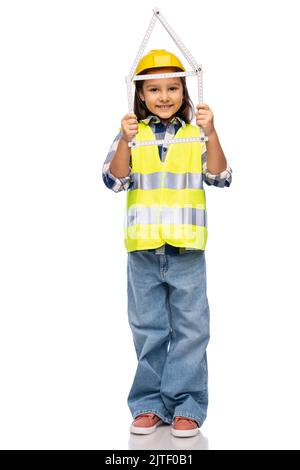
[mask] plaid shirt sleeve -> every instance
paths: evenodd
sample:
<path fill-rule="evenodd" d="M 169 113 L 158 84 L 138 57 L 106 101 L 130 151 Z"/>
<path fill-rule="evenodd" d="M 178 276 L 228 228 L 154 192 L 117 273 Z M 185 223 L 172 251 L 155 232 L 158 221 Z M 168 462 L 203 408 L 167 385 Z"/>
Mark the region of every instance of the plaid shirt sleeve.
<path fill-rule="evenodd" d="M 109 170 L 111 162 L 114 156 L 121 136 L 120 132 L 115 138 L 111 146 L 108 154 L 103 165 L 102 171 L 102 175 L 103 181 L 106 186 L 107 187 L 115 192 L 119 192 L 123 190 L 127 191 L 132 184 L 131 171 L 131 159 L 129 164 L 130 172 L 128 176 L 120 178 L 115 177 Z"/>
<path fill-rule="evenodd" d="M 218 174 L 214 174 L 210 173 L 207 169 L 207 160 L 206 147 L 204 143 L 203 147 L 202 156 L 202 169 L 204 177 L 204 181 L 209 185 L 213 185 L 222 188 L 226 186 L 229 187 L 231 183 L 232 179 L 232 171 L 231 167 L 230 167 L 227 162 L 227 168 L 222 172 Z"/>

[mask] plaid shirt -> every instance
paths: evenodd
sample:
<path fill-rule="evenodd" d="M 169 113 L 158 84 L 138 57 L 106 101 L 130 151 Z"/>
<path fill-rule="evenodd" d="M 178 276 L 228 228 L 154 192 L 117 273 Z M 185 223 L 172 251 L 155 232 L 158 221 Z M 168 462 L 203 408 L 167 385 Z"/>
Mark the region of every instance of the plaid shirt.
<path fill-rule="evenodd" d="M 133 183 L 131 168 L 131 158 L 129 164 L 130 171 L 128 176 L 120 178 L 116 178 L 109 170 L 111 162 L 115 154 L 121 135 L 120 131 L 113 142 L 103 165 L 102 174 L 104 183 L 107 187 L 115 192 L 125 191 L 131 188 Z M 174 117 L 166 126 L 160 121 L 159 117 L 152 115 L 141 121 L 150 126 L 157 140 L 168 140 L 173 138 L 181 126 L 185 128 L 186 124 L 185 121 L 178 117 Z M 230 186 L 232 178 L 232 170 L 228 164 L 226 169 L 222 172 L 218 174 L 212 174 L 208 172 L 206 158 L 206 147 L 204 142 L 203 146 L 202 157 L 202 169 L 204 182 L 208 185 L 212 185 L 222 188 L 220 187 Z M 170 252 L 183 253 L 196 250 L 191 248 L 183 248 L 171 247 L 169 244 L 165 244 L 154 250 L 156 254 L 162 254 Z M 167 153 L 168 145 L 159 145 L 158 147 L 160 159 L 164 162 Z"/>

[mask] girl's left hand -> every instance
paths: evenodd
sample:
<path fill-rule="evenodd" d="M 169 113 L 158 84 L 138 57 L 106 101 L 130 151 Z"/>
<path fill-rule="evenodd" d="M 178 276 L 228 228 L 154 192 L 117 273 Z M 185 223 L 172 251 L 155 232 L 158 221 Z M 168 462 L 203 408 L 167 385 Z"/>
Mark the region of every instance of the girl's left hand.
<path fill-rule="evenodd" d="M 208 136 L 214 132 L 215 132 L 214 123 L 214 117 L 213 113 L 209 107 L 209 106 L 203 103 L 197 105 L 195 114 L 196 120 L 196 124 L 202 128 L 206 136 Z"/>

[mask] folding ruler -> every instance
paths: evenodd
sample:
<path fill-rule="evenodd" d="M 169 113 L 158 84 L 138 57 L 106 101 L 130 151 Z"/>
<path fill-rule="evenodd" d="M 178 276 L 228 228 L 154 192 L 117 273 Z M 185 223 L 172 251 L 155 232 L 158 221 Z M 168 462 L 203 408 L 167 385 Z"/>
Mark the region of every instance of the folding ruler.
<path fill-rule="evenodd" d="M 150 23 L 136 57 L 134 61 L 128 76 L 126 77 L 128 101 L 128 108 L 130 113 L 132 113 L 134 108 L 133 103 L 132 82 L 139 80 L 144 80 L 156 78 L 181 77 L 188 76 L 197 76 L 198 84 L 198 103 L 203 103 L 203 91 L 202 66 L 198 64 L 194 58 L 163 16 L 158 8 L 153 9 L 153 16 Z M 192 67 L 193 71 L 169 73 L 140 75 L 135 75 L 136 68 L 142 56 L 157 19 L 161 20 L 160 21 Z M 152 145 L 166 145 L 178 143 L 193 142 L 203 142 L 208 140 L 208 137 L 204 133 L 201 127 L 200 137 L 164 140 L 159 140 L 143 141 L 137 142 L 134 138 L 128 143 L 129 147 L 145 146 Z"/>

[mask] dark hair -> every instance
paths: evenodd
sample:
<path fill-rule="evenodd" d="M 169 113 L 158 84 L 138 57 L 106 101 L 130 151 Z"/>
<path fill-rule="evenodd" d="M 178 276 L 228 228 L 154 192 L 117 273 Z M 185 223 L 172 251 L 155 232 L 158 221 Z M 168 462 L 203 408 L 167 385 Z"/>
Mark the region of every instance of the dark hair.
<path fill-rule="evenodd" d="M 182 119 L 189 125 L 194 115 L 193 107 L 194 107 L 187 88 L 186 83 L 185 77 L 179 77 L 181 81 L 183 88 L 183 102 L 179 110 L 177 111 L 176 116 Z M 134 100 L 134 113 L 136 114 L 138 121 L 145 119 L 149 114 L 152 114 L 148 109 L 145 103 L 141 99 L 139 95 L 139 91 L 141 93 L 144 82 L 144 80 L 138 80 L 135 82 L 136 86 Z M 143 71 L 139 74 L 145 74 L 145 71 Z"/>

